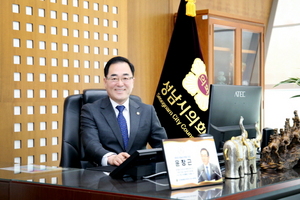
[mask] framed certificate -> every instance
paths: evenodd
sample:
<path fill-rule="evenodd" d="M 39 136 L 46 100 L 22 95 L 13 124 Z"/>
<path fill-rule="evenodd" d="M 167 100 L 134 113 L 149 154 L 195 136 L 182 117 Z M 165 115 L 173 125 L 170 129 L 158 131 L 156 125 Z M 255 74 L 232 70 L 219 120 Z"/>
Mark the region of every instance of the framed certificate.
<path fill-rule="evenodd" d="M 223 182 L 222 174 L 220 168 L 219 161 L 217 155 L 215 144 L 213 137 L 207 136 L 208 137 L 189 138 L 167 139 L 163 139 L 163 149 L 165 157 L 168 174 L 169 183 L 171 189 L 178 189 L 219 184 Z"/>

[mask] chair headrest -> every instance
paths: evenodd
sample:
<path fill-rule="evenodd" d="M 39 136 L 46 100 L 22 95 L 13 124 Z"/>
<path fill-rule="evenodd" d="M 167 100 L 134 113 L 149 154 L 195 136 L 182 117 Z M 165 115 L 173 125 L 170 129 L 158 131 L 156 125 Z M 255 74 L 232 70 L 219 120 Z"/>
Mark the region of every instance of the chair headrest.
<path fill-rule="evenodd" d="M 107 96 L 107 93 L 105 89 L 88 89 L 83 91 L 83 104 L 90 103 L 92 103 L 97 100 Z"/>

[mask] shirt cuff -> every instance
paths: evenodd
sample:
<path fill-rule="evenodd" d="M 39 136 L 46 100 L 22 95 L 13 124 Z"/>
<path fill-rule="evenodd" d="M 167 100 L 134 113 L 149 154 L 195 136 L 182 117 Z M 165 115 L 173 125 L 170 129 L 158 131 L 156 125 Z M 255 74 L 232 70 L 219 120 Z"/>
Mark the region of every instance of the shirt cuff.
<path fill-rule="evenodd" d="M 109 165 L 107 161 L 108 161 L 108 157 L 112 155 L 116 155 L 116 153 L 110 152 L 108 153 L 107 153 L 102 157 L 101 164 L 103 166 L 108 166 Z"/>

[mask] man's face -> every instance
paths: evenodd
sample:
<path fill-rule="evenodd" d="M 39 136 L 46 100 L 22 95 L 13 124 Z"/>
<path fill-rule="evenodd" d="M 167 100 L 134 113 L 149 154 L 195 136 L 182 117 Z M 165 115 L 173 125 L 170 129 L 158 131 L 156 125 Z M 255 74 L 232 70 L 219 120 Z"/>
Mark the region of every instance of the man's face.
<path fill-rule="evenodd" d="M 206 166 L 209 162 L 209 157 L 207 151 L 203 150 L 200 152 L 202 161 Z"/>
<path fill-rule="evenodd" d="M 110 98 L 119 104 L 123 104 L 129 97 L 132 91 L 134 84 L 134 79 L 131 71 L 129 65 L 125 62 L 119 62 L 111 65 L 110 65 L 107 77 L 104 78 L 105 88 Z"/>

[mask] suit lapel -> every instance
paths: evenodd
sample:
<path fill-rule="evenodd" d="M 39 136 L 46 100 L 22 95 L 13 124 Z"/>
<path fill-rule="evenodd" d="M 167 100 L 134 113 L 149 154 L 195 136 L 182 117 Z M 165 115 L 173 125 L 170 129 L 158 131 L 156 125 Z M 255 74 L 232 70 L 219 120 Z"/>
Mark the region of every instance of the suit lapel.
<path fill-rule="evenodd" d="M 138 129 L 140 121 L 140 116 L 141 114 L 140 107 L 137 103 L 130 99 L 129 102 L 130 120 L 130 134 L 128 146 L 127 148 L 128 150 L 131 149 L 132 146 L 136 136 L 138 132 Z"/>
<path fill-rule="evenodd" d="M 108 97 L 104 99 L 103 100 L 100 106 L 103 113 L 103 115 L 111 129 L 112 129 L 113 133 L 122 147 L 124 148 L 123 146 L 123 142 L 122 135 L 119 128 L 118 121 L 117 123 L 115 112 L 110 101 Z"/>

